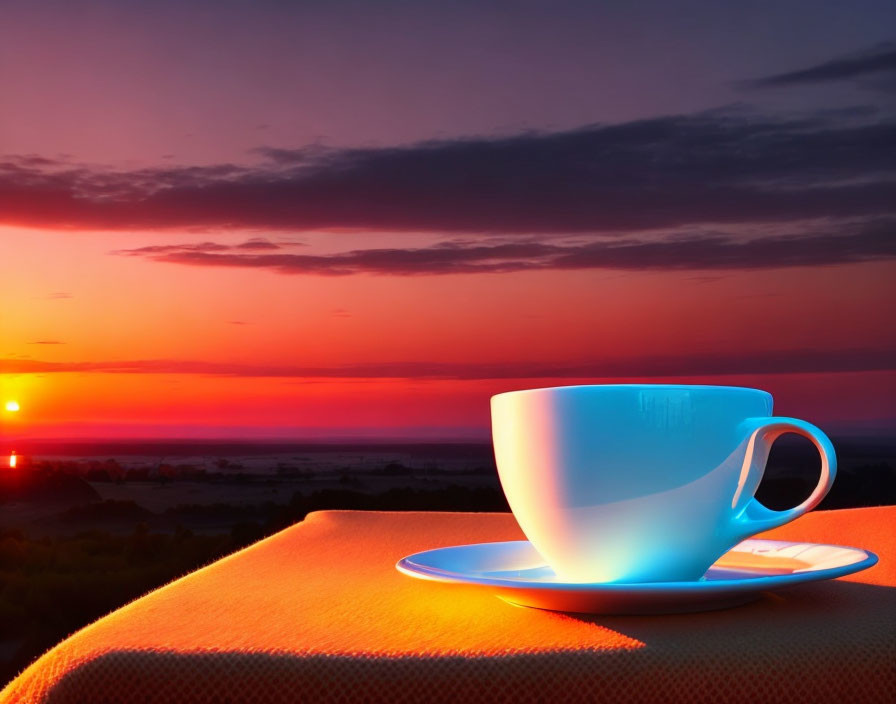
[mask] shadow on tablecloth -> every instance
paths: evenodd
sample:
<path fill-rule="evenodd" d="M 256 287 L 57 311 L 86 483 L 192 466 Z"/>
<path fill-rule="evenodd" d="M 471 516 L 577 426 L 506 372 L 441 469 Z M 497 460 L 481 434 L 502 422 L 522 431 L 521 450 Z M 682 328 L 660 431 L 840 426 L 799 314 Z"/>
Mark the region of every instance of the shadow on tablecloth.
<path fill-rule="evenodd" d="M 758 602 L 727 611 L 656 617 L 595 617 L 545 612 L 545 618 L 570 618 L 623 633 L 644 643 L 644 647 L 630 650 L 584 649 L 517 654 L 458 656 L 421 656 L 410 654 L 359 656 L 304 653 L 117 651 L 107 653 L 66 672 L 48 693 L 45 702 L 140 703 L 159 702 L 502 701 L 582 701 L 647 702 L 702 701 L 731 704 L 773 701 L 854 702 L 890 702 L 896 683 L 896 588 L 838 581 L 798 587 L 766 596 Z M 302 643 L 301 633 L 296 634 L 297 648 Z M 496 602 L 495 608 L 513 608 Z"/>

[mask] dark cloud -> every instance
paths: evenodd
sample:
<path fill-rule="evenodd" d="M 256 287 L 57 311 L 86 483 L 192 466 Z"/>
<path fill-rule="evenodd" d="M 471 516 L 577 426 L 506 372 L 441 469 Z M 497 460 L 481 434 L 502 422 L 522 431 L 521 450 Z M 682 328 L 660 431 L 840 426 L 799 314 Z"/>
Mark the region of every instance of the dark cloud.
<path fill-rule="evenodd" d="M 225 252 L 235 249 L 231 246 L 208 241 L 198 243 L 178 245 L 151 245 L 128 251 L 132 254 L 152 257 L 160 257 L 168 254 L 187 253 Z"/>
<path fill-rule="evenodd" d="M 138 248 L 119 252 L 124 255 L 145 257 L 155 261 L 190 265 L 268 269 L 282 273 L 339 276 L 358 274 L 399 275 L 423 275 L 465 273 L 500 273 L 530 270 L 614 269 L 627 270 L 733 270 L 829 265 L 896 257 L 896 220 L 882 219 L 860 225 L 839 225 L 834 229 L 811 229 L 796 235 L 781 235 L 744 240 L 722 235 L 680 235 L 651 240 L 609 239 L 563 244 L 528 241 L 480 244 L 468 242 L 447 242 L 421 248 L 399 249 L 366 249 L 320 255 L 288 253 L 250 254 L 233 251 L 221 252 L 197 249 L 194 245 Z"/>
<path fill-rule="evenodd" d="M 253 238 L 244 242 L 234 246 L 234 249 L 245 250 L 277 250 L 281 248 L 279 245 L 262 238 Z"/>
<path fill-rule="evenodd" d="M 757 88 L 787 86 L 864 78 L 869 77 L 896 76 L 896 44 L 888 42 L 877 46 L 861 54 L 836 59 L 804 69 L 770 76 L 747 82 L 741 85 Z M 891 82 L 878 85 L 892 85 Z"/>
<path fill-rule="evenodd" d="M 34 345 L 62 345 L 67 343 L 61 341 L 55 340 L 39 340 L 28 343 Z"/>
<path fill-rule="evenodd" d="M 113 254 L 125 254 L 135 256 L 141 256 L 164 261 L 168 257 L 176 257 L 190 255 L 219 254 L 235 252 L 279 250 L 281 246 L 263 239 L 256 238 L 234 245 L 224 244 L 208 241 L 197 243 L 170 245 L 150 245 L 138 248 L 113 252 Z M 244 256 L 240 254 L 231 256 Z"/>
<path fill-rule="evenodd" d="M 596 125 L 565 132 L 523 134 L 511 137 L 436 141 L 395 148 L 262 150 L 269 160 L 256 168 L 231 165 L 105 171 L 61 163 L 53 167 L 15 159 L 0 163 L 0 222 L 40 227 L 112 229 L 245 228 L 291 231 L 342 228 L 369 231 L 410 231 L 523 234 L 617 232 L 680 227 L 697 223 L 763 223 L 829 217 L 842 218 L 893 213 L 896 193 L 896 121 L 889 118 L 859 120 L 830 114 L 798 119 L 773 119 L 755 115 L 716 113 L 666 117 L 608 126 Z"/>
<path fill-rule="evenodd" d="M 470 363 L 403 362 L 318 367 L 232 364 L 185 360 L 140 360 L 89 362 L 50 362 L 26 359 L 0 359 L 0 373 L 85 373 L 196 374 L 241 377 L 493 379 L 619 378 L 756 374 L 882 371 L 896 369 L 896 349 L 856 349 L 836 350 L 811 348 L 794 350 L 702 355 L 683 357 L 647 356 L 641 358 L 601 359 L 580 363 L 514 363 L 492 364 Z"/>

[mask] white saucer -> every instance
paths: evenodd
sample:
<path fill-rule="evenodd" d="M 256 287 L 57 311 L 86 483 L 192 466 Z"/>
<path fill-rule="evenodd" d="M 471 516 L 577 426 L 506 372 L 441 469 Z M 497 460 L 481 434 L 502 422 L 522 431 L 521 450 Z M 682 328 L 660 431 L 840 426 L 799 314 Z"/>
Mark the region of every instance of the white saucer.
<path fill-rule="evenodd" d="M 760 598 L 762 592 L 812 581 L 831 579 L 866 569 L 877 563 L 878 557 L 871 552 L 851 547 L 797 542 L 750 539 L 739 544 L 717 561 L 700 580 L 691 582 L 623 583 L 568 583 L 560 580 L 528 541 L 485 543 L 429 550 L 405 557 L 395 565 L 399 571 L 416 578 L 481 586 L 509 603 L 559 611 L 606 614 L 648 614 L 685 612 L 725 608 Z"/>

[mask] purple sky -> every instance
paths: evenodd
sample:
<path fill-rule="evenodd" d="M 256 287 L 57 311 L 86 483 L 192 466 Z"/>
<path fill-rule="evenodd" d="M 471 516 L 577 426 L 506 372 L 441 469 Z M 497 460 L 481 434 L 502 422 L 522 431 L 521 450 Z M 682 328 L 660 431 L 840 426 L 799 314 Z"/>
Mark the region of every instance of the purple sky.
<path fill-rule="evenodd" d="M 257 146 L 293 148 L 319 143 L 335 146 L 385 146 L 438 138 L 516 134 L 525 130 L 563 130 L 580 126 L 694 112 L 739 103 L 762 107 L 807 109 L 834 104 L 892 103 L 893 95 L 848 81 L 803 86 L 800 91 L 748 90 L 738 82 L 801 69 L 866 50 L 894 37 L 896 3 L 890 2 L 617 2 L 344 2 L 137 2 L 133 1 L 67 2 L 5 2 L 0 27 L 1 151 L 121 165 L 172 163 L 196 164 L 251 160 Z"/>

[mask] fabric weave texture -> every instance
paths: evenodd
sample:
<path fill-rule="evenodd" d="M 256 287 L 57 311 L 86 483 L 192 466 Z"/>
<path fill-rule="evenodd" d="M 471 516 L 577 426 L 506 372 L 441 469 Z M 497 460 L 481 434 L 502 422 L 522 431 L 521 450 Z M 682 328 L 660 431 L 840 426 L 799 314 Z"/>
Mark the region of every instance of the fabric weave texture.
<path fill-rule="evenodd" d="M 857 546 L 877 552 L 881 562 L 867 571 L 836 580 L 805 585 L 764 595 L 758 602 L 727 610 L 683 615 L 640 617 L 570 615 L 511 606 L 474 587 L 415 580 L 396 572 L 394 562 L 407 554 L 436 547 L 523 538 L 511 514 L 318 512 L 286 530 L 148 594 L 79 631 L 42 656 L 0 692 L 0 704 L 15 702 L 155 703 L 176 702 L 520 701 L 695 702 L 891 702 L 896 684 L 896 506 L 811 513 L 762 537 Z"/>

